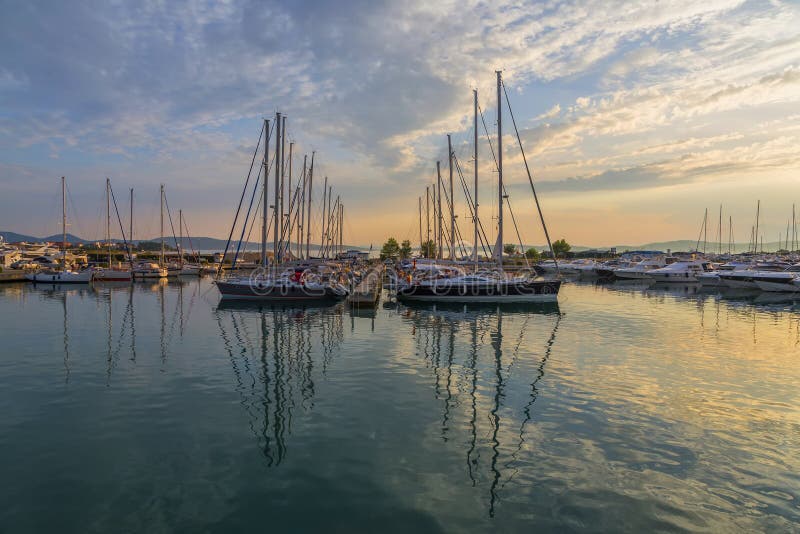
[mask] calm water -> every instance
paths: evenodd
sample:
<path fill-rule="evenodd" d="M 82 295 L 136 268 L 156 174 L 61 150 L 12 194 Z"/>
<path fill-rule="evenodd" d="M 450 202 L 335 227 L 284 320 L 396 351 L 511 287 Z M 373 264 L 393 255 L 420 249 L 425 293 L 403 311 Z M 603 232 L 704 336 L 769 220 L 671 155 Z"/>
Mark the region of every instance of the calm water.
<path fill-rule="evenodd" d="M 800 303 L 696 293 L 693 287 L 646 291 L 636 286 L 565 285 L 559 306 L 530 309 L 406 307 L 384 302 L 375 314 L 354 315 L 344 306 L 312 309 L 220 306 L 216 289 L 206 281 L 76 289 L 0 285 L 0 532 L 333 531 L 411 532 L 558 531 L 800 531 Z"/>

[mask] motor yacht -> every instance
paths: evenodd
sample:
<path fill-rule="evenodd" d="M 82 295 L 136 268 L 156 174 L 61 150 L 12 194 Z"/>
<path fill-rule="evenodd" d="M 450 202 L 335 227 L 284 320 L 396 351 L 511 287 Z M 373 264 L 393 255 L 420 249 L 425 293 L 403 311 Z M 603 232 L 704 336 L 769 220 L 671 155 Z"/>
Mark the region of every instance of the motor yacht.
<path fill-rule="evenodd" d="M 735 270 L 719 273 L 720 280 L 729 288 L 740 289 L 750 289 L 757 290 L 759 287 L 754 279 L 761 276 L 766 273 L 773 273 L 785 271 L 790 265 L 784 262 L 760 262 L 746 269 Z"/>
<path fill-rule="evenodd" d="M 763 291 L 772 292 L 796 292 L 800 291 L 800 285 L 796 285 L 795 282 L 800 276 L 800 264 L 796 264 L 787 268 L 783 271 L 771 272 L 761 271 L 753 274 L 753 280 L 758 288 Z"/>
<path fill-rule="evenodd" d="M 159 264 L 151 262 L 142 262 L 134 266 L 132 272 L 134 279 L 149 279 L 166 278 L 168 275 L 167 269 L 159 266 Z"/>
<path fill-rule="evenodd" d="M 720 278 L 720 274 L 732 271 L 741 270 L 746 270 L 754 265 L 750 262 L 739 262 L 733 261 L 721 265 L 715 269 L 701 274 L 698 277 L 699 283 L 705 287 L 727 287 L 724 281 Z"/>
<path fill-rule="evenodd" d="M 705 260 L 692 260 L 688 261 L 678 261 L 664 267 L 650 270 L 647 274 L 651 278 L 657 282 L 670 283 L 697 283 L 699 275 L 712 269 L 709 262 Z"/>
<path fill-rule="evenodd" d="M 660 269 L 666 266 L 666 261 L 662 258 L 652 258 L 650 259 L 646 259 L 627 267 L 622 267 L 614 270 L 613 274 L 616 279 L 625 280 L 651 280 L 649 273 L 656 269 Z"/>

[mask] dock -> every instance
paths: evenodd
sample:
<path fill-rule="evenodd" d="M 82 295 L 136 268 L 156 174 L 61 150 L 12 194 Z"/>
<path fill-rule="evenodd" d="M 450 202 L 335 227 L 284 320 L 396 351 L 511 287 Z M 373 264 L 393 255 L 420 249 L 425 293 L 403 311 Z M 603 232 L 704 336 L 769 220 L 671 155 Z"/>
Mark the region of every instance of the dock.
<path fill-rule="evenodd" d="M 372 307 L 376 306 L 379 300 L 382 289 L 382 283 L 384 267 L 385 266 L 381 265 L 374 268 L 362 279 L 349 296 L 347 300 L 351 307 L 357 308 L 366 307 Z"/>
<path fill-rule="evenodd" d="M 17 269 L 3 269 L 0 273 L 0 283 L 7 282 L 25 282 L 26 280 L 25 276 L 26 272 L 25 270 Z"/>

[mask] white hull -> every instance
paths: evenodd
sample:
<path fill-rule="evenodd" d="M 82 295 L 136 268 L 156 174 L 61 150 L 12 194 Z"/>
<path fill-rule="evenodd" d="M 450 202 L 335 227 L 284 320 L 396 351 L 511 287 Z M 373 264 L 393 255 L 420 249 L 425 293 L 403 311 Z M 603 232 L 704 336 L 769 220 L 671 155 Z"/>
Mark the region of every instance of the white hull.
<path fill-rule="evenodd" d="M 660 273 L 654 273 L 649 277 L 659 283 L 698 283 L 698 277 L 689 273 L 672 273 L 668 274 Z"/>
<path fill-rule="evenodd" d="M 37 283 L 62 284 L 76 283 L 81 284 L 85 283 L 87 284 L 91 282 L 93 273 L 91 271 L 75 272 L 66 272 L 49 274 L 37 273 L 26 275 L 26 279 L 32 282 Z"/>
<path fill-rule="evenodd" d="M 800 292 L 800 286 L 793 283 L 768 282 L 764 281 L 755 281 L 757 287 L 763 291 L 770 292 Z"/>
<path fill-rule="evenodd" d="M 93 280 L 99 282 L 129 282 L 133 280 L 132 274 L 128 271 L 121 271 L 110 270 L 106 271 L 97 271 L 94 275 Z"/>
<path fill-rule="evenodd" d="M 652 280 L 653 278 L 649 275 L 647 271 L 622 271 L 618 270 L 614 272 L 615 278 L 626 280 Z"/>
<path fill-rule="evenodd" d="M 751 290 L 755 289 L 759 289 L 758 285 L 754 281 L 746 280 L 723 279 L 724 285 L 729 288 L 736 289 L 747 289 Z"/>
<path fill-rule="evenodd" d="M 726 287 L 725 283 L 717 276 L 700 276 L 698 278 L 701 285 L 705 287 Z"/>

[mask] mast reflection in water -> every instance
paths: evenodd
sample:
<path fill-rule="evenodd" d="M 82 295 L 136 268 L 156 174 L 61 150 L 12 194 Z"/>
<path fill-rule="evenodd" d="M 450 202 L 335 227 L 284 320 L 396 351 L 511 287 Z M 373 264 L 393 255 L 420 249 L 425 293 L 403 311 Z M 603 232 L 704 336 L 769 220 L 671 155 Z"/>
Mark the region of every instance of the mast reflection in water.
<path fill-rule="evenodd" d="M 467 306 L 440 305 L 405 307 L 398 310 L 411 325 L 418 353 L 424 358 L 434 375 L 434 395 L 441 403 L 441 440 L 462 449 L 465 460 L 465 468 L 473 487 L 486 486 L 488 495 L 488 515 L 494 518 L 503 487 L 514 477 L 519 468 L 517 459 L 526 442 L 526 427 L 534 417 L 534 405 L 539 393 L 539 383 L 545 375 L 545 368 L 556 340 L 556 335 L 563 316 L 557 303 L 537 305 Z M 526 382 L 527 400 L 506 393 L 507 384 L 511 381 Z M 512 314 L 517 325 L 512 331 L 504 330 L 504 318 Z M 519 359 L 526 359 L 526 367 L 520 368 Z M 531 361 L 535 362 L 535 372 L 529 373 Z M 539 340 L 538 346 L 529 344 L 531 338 Z M 515 391 L 522 390 L 515 383 Z M 467 424 L 454 422 L 454 418 Z"/>
<path fill-rule="evenodd" d="M 309 411 L 313 410 L 315 393 L 314 366 L 320 364 L 323 375 L 338 352 L 343 334 L 342 305 L 332 305 L 319 307 L 270 305 L 232 301 L 221 301 L 214 312 L 221 337 L 235 377 L 237 391 L 250 422 L 250 429 L 258 442 L 268 466 L 279 466 L 287 455 L 287 441 L 292 432 L 292 415 L 295 410 Z M 322 357 L 320 362 L 313 361 L 318 354 Z"/>

